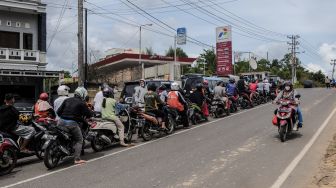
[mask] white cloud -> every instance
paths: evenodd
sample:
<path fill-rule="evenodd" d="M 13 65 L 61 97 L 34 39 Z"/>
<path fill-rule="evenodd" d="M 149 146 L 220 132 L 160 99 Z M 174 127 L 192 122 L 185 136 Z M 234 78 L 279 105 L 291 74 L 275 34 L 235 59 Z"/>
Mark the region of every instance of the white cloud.
<path fill-rule="evenodd" d="M 310 63 L 310 64 L 307 65 L 310 71 L 317 72 L 320 70 L 323 72 L 325 72 L 325 68 L 324 70 L 320 65 Z"/>
<path fill-rule="evenodd" d="M 331 60 L 332 59 L 336 59 L 336 42 L 335 42 L 331 44 L 325 43 L 322 44 L 319 49 L 319 53 L 323 59 L 325 63 L 329 65 Z"/>
<path fill-rule="evenodd" d="M 285 43 L 266 43 L 268 44 L 263 44 L 259 46 L 254 50 L 252 51 L 258 56 L 266 59 L 267 53 L 268 51 L 268 57 L 270 60 L 273 59 L 279 59 L 279 60 L 283 58 L 286 53 L 288 53 L 288 45 Z"/>

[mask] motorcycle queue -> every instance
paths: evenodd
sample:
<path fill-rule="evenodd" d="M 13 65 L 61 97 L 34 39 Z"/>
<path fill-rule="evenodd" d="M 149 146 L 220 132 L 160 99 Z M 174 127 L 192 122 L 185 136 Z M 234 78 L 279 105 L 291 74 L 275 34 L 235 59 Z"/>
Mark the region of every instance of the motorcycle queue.
<path fill-rule="evenodd" d="M 157 109 L 163 113 L 165 117 L 161 119 L 156 112 L 147 111 L 146 106 L 146 101 L 135 103 L 134 98 L 123 101 L 124 105 L 118 113 L 116 114 L 124 126 L 124 139 L 125 143 L 131 143 L 136 133 L 138 137 L 146 141 L 152 140 L 154 135 L 162 136 L 171 134 L 180 127 L 188 128 L 192 125 L 196 125 L 208 120 L 209 116 L 217 118 L 229 115 L 238 111 L 238 109 L 246 109 L 250 104 L 248 96 L 237 92 L 233 94 L 229 92 L 226 86 L 221 86 L 227 91 L 223 95 L 223 100 L 214 98 L 203 83 L 197 85 L 191 94 L 187 96 L 183 94 L 176 97 L 183 97 L 184 101 L 182 110 L 177 108 L 168 100 L 177 96 L 168 94 L 168 99 Z M 31 144 L 35 145 L 34 149 L 38 158 L 43 159 L 46 167 L 50 169 L 55 167 L 66 158 L 75 154 L 73 135 L 70 134 L 68 130 L 56 123 L 57 119 L 44 118 L 38 122 L 34 121 L 30 124 L 37 132 Z M 115 122 L 105 120 L 100 115 L 95 115 L 94 117 L 85 119 L 85 122 L 80 124 L 83 139 L 82 154 L 84 150 L 85 143 L 90 143 L 91 147 L 94 151 L 98 152 L 115 145 L 121 143 L 118 127 Z M 12 138 L 4 133 L 0 133 L 0 174 L 6 174 L 11 172 L 15 166 L 18 159 L 19 144 L 13 140 L 18 138 Z M 279 131 L 280 137 L 285 139 L 290 132 L 294 121 L 289 125 L 290 121 L 285 119 L 288 124 L 283 123 L 283 116 L 288 117 L 284 114 L 284 109 L 289 107 L 289 102 L 286 107 L 285 102 L 280 102 L 281 106 L 277 112 Z M 180 90 L 179 86 L 173 83 L 176 87 L 168 90 L 168 93 Z M 287 128 L 280 128 L 281 127 L 287 126 Z"/>

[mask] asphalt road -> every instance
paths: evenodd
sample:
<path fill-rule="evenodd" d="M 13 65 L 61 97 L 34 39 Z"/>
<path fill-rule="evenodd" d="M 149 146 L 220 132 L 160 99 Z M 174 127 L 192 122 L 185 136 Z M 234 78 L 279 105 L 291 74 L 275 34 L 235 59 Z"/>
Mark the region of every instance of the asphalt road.
<path fill-rule="evenodd" d="M 325 122 L 336 107 L 336 91 L 323 89 L 308 89 L 299 91 L 302 95 L 302 103 L 301 107 L 304 115 L 304 128 L 297 133 L 292 135 L 287 142 L 281 143 L 278 136 L 277 129 L 271 123 L 272 114 L 276 106 L 268 104 L 245 111 L 240 112 L 227 118 L 220 119 L 185 130 L 180 131 L 173 135 L 145 143 L 140 142 L 134 147 L 126 149 L 122 148 L 112 148 L 100 153 L 93 153 L 90 149 L 84 158 L 89 159 L 90 163 L 80 166 L 71 166 L 69 162 L 52 171 L 48 171 L 40 161 L 33 159 L 28 159 L 21 161 L 19 166 L 10 174 L 0 178 L 0 186 L 19 187 L 79 187 L 83 188 L 90 187 L 114 187 L 118 188 L 129 187 L 143 188 L 156 187 L 201 187 L 256 188 L 271 187 L 306 146 L 321 126 L 332 126 L 332 122 Z M 293 183 L 289 183 L 285 177 L 283 187 L 295 187 Z"/>

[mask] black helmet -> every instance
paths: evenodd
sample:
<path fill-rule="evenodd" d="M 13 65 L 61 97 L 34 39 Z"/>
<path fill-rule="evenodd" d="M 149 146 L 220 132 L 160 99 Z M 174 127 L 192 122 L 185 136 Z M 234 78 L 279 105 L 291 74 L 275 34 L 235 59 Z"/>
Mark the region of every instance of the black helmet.
<path fill-rule="evenodd" d="M 146 88 L 151 91 L 156 91 L 156 87 L 157 88 L 155 84 L 151 84 Z"/>
<path fill-rule="evenodd" d="M 203 88 L 203 87 L 202 83 L 197 83 L 196 86 L 197 91 L 198 90 L 202 90 Z"/>
<path fill-rule="evenodd" d="M 110 87 L 105 87 L 103 90 L 103 96 L 107 98 L 113 98 L 114 93 L 113 95 L 113 89 Z"/>
<path fill-rule="evenodd" d="M 229 81 L 231 83 L 235 83 L 235 79 L 234 78 L 230 78 Z"/>

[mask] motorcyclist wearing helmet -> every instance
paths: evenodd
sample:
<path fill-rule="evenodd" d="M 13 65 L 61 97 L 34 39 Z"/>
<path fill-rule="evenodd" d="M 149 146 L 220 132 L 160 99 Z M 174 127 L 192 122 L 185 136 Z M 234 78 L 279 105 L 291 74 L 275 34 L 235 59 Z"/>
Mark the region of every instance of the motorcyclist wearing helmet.
<path fill-rule="evenodd" d="M 237 83 L 237 88 L 240 95 L 246 96 L 246 97 L 249 101 L 251 107 L 253 106 L 252 104 L 251 97 L 250 99 L 251 92 L 247 89 L 248 87 L 246 86 L 248 86 L 244 78 L 244 76 L 240 76 L 240 80 Z"/>
<path fill-rule="evenodd" d="M 171 84 L 171 90 L 168 94 L 168 96 L 167 103 L 170 108 L 174 108 L 175 109 L 180 113 L 182 114 L 184 122 L 184 126 L 186 127 L 190 124 L 188 124 L 188 120 L 187 111 L 188 107 L 187 103 L 184 98 L 182 94 L 179 92 L 180 88 L 179 84 L 176 82 L 175 82 Z"/>
<path fill-rule="evenodd" d="M 144 115 L 154 123 L 158 125 L 161 125 L 161 128 L 165 130 L 166 129 L 165 122 L 165 117 L 164 113 L 160 110 L 159 109 L 159 105 L 163 106 L 165 105 L 163 101 L 161 100 L 159 96 L 156 92 L 156 88 L 155 84 L 152 84 L 148 86 L 148 90 L 146 94 L 144 95 L 145 107 L 145 112 L 155 114 L 156 118 L 156 119 L 149 118 L 145 113 Z"/>
<path fill-rule="evenodd" d="M 196 84 L 196 90 L 192 93 L 190 94 L 190 98 L 189 98 L 191 102 L 196 104 L 201 110 L 204 102 L 205 102 L 206 98 L 204 95 L 203 90 L 203 85 L 201 83 L 197 83 L 199 84 Z"/>
<path fill-rule="evenodd" d="M 293 84 L 290 82 L 285 82 L 284 85 L 284 90 L 280 92 L 276 98 L 273 102 L 273 103 L 277 103 L 280 99 L 287 99 L 291 100 L 296 101 L 297 105 L 298 104 L 296 109 L 297 109 L 298 118 L 299 124 L 298 122 L 298 126 L 300 129 L 303 125 L 303 118 L 301 110 L 299 107 L 299 102 L 300 104 L 299 98 L 296 98 L 298 95 L 297 91 L 293 89 Z M 297 127 L 294 127 L 294 130 L 297 130 Z"/>
<path fill-rule="evenodd" d="M 145 80 L 143 79 L 142 78 L 139 82 L 139 86 L 137 86 L 134 88 L 133 101 L 134 105 L 136 105 L 140 107 L 144 107 L 144 103 L 145 103 L 144 97 L 147 92 L 147 89 L 145 84 Z"/>
<path fill-rule="evenodd" d="M 114 98 L 113 89 L 109 87 L 105 87 L 103 90 L 103 95 L 104 97 L 102 105 L 102 118 L 108 121 L 111 121 L 115 123 L 117 127 L 120 141 L 120 145 L 126 147 L 130 146 L 130 145 L 125 143 L 124 136 L 124 130 L 125 128 L 123 124 L 119 118 L 116 114 L 116 110 L 117 102 Z"/>
<path fill-rule="evenodd" d="M 231 78 L 230 77 L 229 82 L 226 86 L 226 92 L 228 96 L 235 96 L 237 93 L 237 89 L 236 85 L 235 80 L 234 78 Z"/>
<path fill-rule="evenodd" d="M 65 85 L 62 85 L 58 87 L 57 91 L 58 97 L 54 102 L 54 108 L 55 112 L 58 112 L 57 111 L 62 104 L 65 99 L 70 98 L 68 97 L 70 89 L 69 87 Z M 58 114 L 56 113 L 57 119 L 59 119 Z"/>
<path fill-rule="evenodd" d="M 87 106 L 85 102 L 85 98 L 88 94 L 87 90 L 83 87 L 78 87 L 75 91 L 74 96 L 64 100 L 63 104 L 59 108 L 57 112 L 60 118 L 58 122 L 58 126 L 61 126 L 68 130 L 68 131 L 73 137 L 74 143 L 75 141 L 74 148 L 75 152 L 74 155 L 75 159 L 74 164 L 81 164 L 86 162 L 85 160 L 81 160 L 80 156 L 83 144 L 83 137 L 82 132 L 80 127 L 80 123 L 87 125 L 85 118 L 89 118 L 93 116 L 92 112 Z"/>
<path fill-rule="evenodd" d="M 55 112 L 53 108 L 49 103 L 48 101 L 49 97 L 47 93 L 41 93 L 38 100 L 34 106 L 34 116 L 38 117 L 39 118 L 46 118 L 48 117 L 55 118 L 56 116 Z"/>
<path fill-rule="evenodd" d="M 27 149 L 27 145 L 28 145 L 30 140 L 33 136 L 35 133 L 35 129 L 33 128 L 34 127 L 21 125 L 17 123 L 19 119 L 19 113 L 17 109 L 13 106 L 15 102 L 14 96 L 11 94 L 6 94 L 5 96 L 4 105 L 0 106 L 0 131 L 10 134 L 15 134 L 13 135 L 19 136 L 23 138 L 23 142 L 20 147 L 20 151 L 26 153 L 33 153 Z"/>
<path fill-rule="evenodd" d="M 166 103 L 168 98 L 168 94 L 169 92 L 167 87 L 163 84 L 163 86 L 162 84 L 159 88 L 161 102 L 162 100 L 165 104 Z"/>

